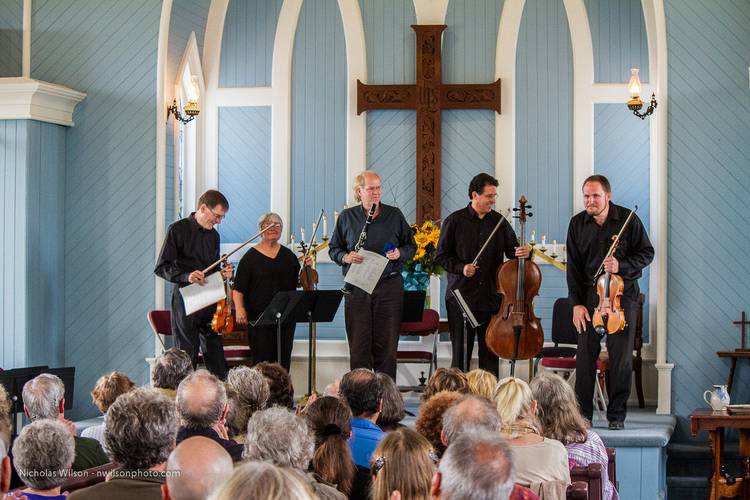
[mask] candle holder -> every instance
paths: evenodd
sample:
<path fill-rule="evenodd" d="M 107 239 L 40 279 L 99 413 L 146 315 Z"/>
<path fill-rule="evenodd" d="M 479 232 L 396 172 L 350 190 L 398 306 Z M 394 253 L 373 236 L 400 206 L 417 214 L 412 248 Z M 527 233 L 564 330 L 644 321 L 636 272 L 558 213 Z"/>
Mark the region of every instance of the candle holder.
<path fill-rule="evenodd" d="M 556 260 L 559 255 L 557 253 L 553 252 L 550 255 L 550 257 L 554 260 Z"/>

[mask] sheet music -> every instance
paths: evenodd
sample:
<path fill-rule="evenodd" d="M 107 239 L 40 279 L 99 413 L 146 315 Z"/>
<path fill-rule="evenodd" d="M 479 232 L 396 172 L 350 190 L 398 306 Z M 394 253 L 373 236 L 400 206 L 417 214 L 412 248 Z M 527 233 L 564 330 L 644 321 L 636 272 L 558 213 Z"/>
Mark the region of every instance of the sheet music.
<path fill-rule="evenodd" d="M 362 249 L 357 252 L 364 258 L 364 262 L 357 264 L 351 264 L 345 277 L 344 281 L 365 291 L 371 295 L 373 291 L 388 263 L 388 259 L 382 255 Z"/>
<path fill-rule="evenodd" d="M 220 272 L 216 272 L 209 275 L 205 278 L 206 284 L 202 285 L 195 283 L 179 289 L 184 301 L 186 315 L 189 315 L 221 300 L 226 297 L 224 282 Z"/>

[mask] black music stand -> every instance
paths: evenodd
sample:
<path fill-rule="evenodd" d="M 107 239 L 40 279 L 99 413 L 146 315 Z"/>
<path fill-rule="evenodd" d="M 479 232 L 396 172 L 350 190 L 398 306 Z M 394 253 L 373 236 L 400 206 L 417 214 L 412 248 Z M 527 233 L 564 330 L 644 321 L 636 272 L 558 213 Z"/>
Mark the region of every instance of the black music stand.
<path fill-rule="evenodd" d="M 278 292 L 276 294 L 256 322 L 251 322 L 252 327 L 276 325 L 277 335 L 277 362 L 281 363 L 281 324 L 296 323 L 305 323 L 332 322 L 344 294 L 339 290 L 323 290 L 301 291 L 295 290 Z"/>
<path fill-rule="evenodd" d="M 479 324 L 468 305 L 465 301 L 459 289 L 458 288 L 450 290 L 462 312 L 463 320 L 463 337 L 462 341 L 463 347 L 462 365 L 462 370 L 465 374 L 469 371 L 470 363 L 468 344 L 468 329 L 469 325 L 475 329 L 479 326 Z"/>
<path fill-rule="evenodd" d="M 419 291 L 405 290 L 403 293 L 403 302 L 401 322 L 418 322 L 422 321 L 426 296 L 426 290 Z"/>
<path fill-rule="evenodd" d="M 48 366 L 42 365 L 38 366 L 21 368 L 0 371 L 0 382 L 6 390 L 11 400 L 11 406 L 10 411 L 13 416 L 12 427 L 12 437 L 16 437 L 18 415 L 22 415 L 24 412 L 23 407 L 22 390 L 25 383 L 39 375 L 48 371 Z"/>

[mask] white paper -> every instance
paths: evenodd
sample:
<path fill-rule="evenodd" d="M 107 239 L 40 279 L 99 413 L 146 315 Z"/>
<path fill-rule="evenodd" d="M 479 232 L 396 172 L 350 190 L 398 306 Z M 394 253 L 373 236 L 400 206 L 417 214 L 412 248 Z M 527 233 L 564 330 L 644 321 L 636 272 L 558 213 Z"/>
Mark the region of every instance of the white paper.
<path fill-rule="evenodd" d="M 226 297 L 224 282 L 220 272 L 215 272 L 205 278 L 206 284 L 202 285 L 196 283 L 180 288 L 180 293 L 182 294 L 186 315 L 189 315 L 221 300 Z"/>
<path fill-rule="evenodd" d="M 365 259 L 361 264 L 351 264 L 345 277 L 344 281 L 365 291 L 371 295 L 374 289 L 382 275 L 383 271 L 388 263 L 388 259 L 382 255 L 366 250 L 361 249 L 357 252 Z"/>

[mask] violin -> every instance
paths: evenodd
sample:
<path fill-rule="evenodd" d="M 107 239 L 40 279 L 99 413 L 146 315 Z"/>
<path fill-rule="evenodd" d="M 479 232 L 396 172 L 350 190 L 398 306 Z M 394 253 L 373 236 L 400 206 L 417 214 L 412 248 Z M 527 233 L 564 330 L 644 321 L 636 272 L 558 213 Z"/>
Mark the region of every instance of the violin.
<path fill-rule="evenodd" d="M 311 250 L 312 244 L 308 245 L 304 242 L 300 242 L 303 254 L 302 258 L 303 266 L 300 271 L 299 282 L 303 290 L 307 291 L 316 290 L 319 280 L 318 272 L 313 266 L 305 263 Z"/>
<path fill-rule="evenodd" d="M 231 289 L 231 278 L 224 278 L 225 286 L 225 298 L 218 302 L 211 324 L 211 327 L 214 332 L 221 334 L 228 334 L 233 332 L 235 323 L 235 318 L 233 309 L 233 305 Z"/>
<path fill-rule="evenodd" d="M 624 311 L 621 306 L 621 299 L 624 288 L 624 282 L 621 276 L 608 272 L 601 274 L 604 266 L 603 261 L 596 273 L 597 278 L 596 283 L 598 302 L 592 317 L 592 324 L 596 333 L 602 336 L 606 334 L 615 334 L 624 330 L 626 324 Z M 606 255 L 605 259 L 613 255 L 616 251 L 624 231 L 638 209 L 637 205 L 630 213 L 618 234 L 612 237 L 613 242 Z"/>
<path fill-rule="evenodd" d="M 515 361 L 519 359 L 531 359 L 541 350 L 544 340 L 542 325 L 533 310 L 533 298 L 538 295 L 542 279 L 541 272 L 537 264 L 525 258 L 517 258 L 505 262 L 497 272 L 497 290 L 501 296 L 501 306 L 498 312 L 492 316 L 486 332 L 486 343 L 488 348 L 499 357 L 511 360 L 511 375 L 514 375 Z M 526 210 L 530 207 L 524 195 L 519 200 L 519 208 L 514 208 L 520 223 L 520 245 L 525 246 L 525 219 L 534 215 Z"/>

